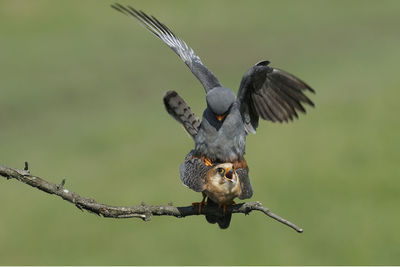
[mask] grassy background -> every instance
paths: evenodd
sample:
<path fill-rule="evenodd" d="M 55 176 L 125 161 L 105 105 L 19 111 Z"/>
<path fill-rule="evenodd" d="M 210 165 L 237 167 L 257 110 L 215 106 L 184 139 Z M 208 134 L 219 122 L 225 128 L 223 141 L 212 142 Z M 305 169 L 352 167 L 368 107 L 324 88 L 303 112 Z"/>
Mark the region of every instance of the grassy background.
<path fill-rule="evenodd" d="M 222 231 L 199 216 L 182 219 L 156 217 L 149 223 L 131 219 L 124 220 L 106 219 L 82 212 L 66 202 L 14 181 L 0 180 L 0 265 L 38 265 L 137 265 L 206 265 L 210 264 L 249 265 L 398 265 L 400 261 L 400 230 L 399 195 L 400 189 L 398 100 L 400 85 L 399 64 L 400 60 L 399 1 L 152 1 L 123 1 L 156 16 L 170 27 L 190 45 L 226 87 L 236 90 L 245 71 L 259 60 L 268 59 L 275 66 L 293 73 L 308 82 L 318 93 L 312 97 L 317 106 L 293 124 L 262 123 L 257 134 L 247 138 L 247 154 L 255 194 L 252 200 L 258 200 L 282 216 L 302 226 L 306 231 L 300 234 L 258 213 L 248 216 L 234 215 L 230 229 Z M 175 89 L 188 101 L 196 113 L 200 115 L 205 106 L 204 92 L 200 84 L 174 53 L 133 21 L 111 9 L 109 1 L 60 1 L 0 0 L 0 164 L 21 168 L 26 160 L 35 174 L 58 184 L 65 177 L 68 189 L 105 203 L 116 205 L 135 205 L 141 203 L 187 205 L 200 199 L 200 195 L 182 186 L 178 174 L 179 165 L 193 144 L 181 128 L 164 111 L 161 98 L 166 90 Z"/>

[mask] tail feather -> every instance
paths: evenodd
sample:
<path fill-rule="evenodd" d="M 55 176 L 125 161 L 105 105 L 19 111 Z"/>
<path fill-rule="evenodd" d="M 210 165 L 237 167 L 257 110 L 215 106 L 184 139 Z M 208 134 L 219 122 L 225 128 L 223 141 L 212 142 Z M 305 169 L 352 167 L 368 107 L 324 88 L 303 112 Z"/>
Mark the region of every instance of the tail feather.
<path fill-rule="evenodd" d="M 227 229 L 229 226 L 231 221 L 232 213 L 227 210 L 224 215 L 223 213 L 222 215 L 222 209 L 220 215 L 208 214 L 207 212 L 205 216 L 208 223 L 214 224 L 217 223 L 221 229 Z M 218 206 L 218 204 L 214 202 L 210 199 L 208 197 L 207 203 L 207 207 L 211 207 Z"/>
<path fill-rule="evenodd" d="M 173 91 L 167 91 L 163 98 L 164 105 L 168 113 L 176 120 L 181 123 L 184 128 L 193 139 L 195 138 L 200 127 L 201 121 L 193 112 L 184 100 L 179 96 L 177 92 Z"/>

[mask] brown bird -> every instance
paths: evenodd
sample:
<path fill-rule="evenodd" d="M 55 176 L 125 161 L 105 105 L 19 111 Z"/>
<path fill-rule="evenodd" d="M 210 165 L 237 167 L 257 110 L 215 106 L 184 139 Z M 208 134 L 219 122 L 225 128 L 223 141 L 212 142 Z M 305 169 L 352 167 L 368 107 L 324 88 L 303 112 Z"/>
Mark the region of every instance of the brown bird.
<path fill-rule="evenodd" d="M 208 207 L 217 206 L 223 209 L 220 215 L 213 215 L 206 213 L 206 218 L 209 223 L 218 223 L 221 229 L 226 229 L 230 224 L 232 214 L 227 210 L 227 206 L 234 204 L 234 198 L 245 199 L 252 197 L 253 192 L 248 175 L 248 169 L 241 168 L 235 169 L 233 163 L 223 163 L 212 166 L 207 165 L 204 160 L 193 156 L 193 150 L 187 154 L 184 162 L 180 165 L 180 175 L 182 183 L 186 186 L 197 192 L 202 192 L 203 196 L 203 200 L 199 203 L 192 203 L 195 205 L 199 204 L 199 214 L 202 210 L 202 207 L 206 205 Z M 207 203 L 205 201 L 208 196 Z"/>

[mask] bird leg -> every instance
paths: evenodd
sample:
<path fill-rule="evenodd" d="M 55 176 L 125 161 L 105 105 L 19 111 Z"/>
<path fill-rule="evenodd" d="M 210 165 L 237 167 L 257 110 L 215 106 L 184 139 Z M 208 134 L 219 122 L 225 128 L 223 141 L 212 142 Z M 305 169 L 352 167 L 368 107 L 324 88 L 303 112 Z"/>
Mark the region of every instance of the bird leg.
<path fill-rule="evenodd" d="M 205 201 L 207 196 L 204 192 L 202 192 L 203 198 L 201 202 L 198 202 L 192 203 L 192 207 L 194 210 L 195 206 L 199 205 L 197 206 L 199 206 L 198 209 L 198 214 L 201 214 L 202 212 L 202 207 L 207 205 L 207 202 Z"/>
<path fill-rule="evenodd" d="M 213 166 L 212 161 L 208 158 L 204 156 L 192 156 L 191 159 L 195 158 L 199 158 L 204 161 L 206 166 L 212 167 Z"/>
<path fill-rule="evenodd" d="M 227 207 L 228 205 L 231 206 L 235 204 L 236 203 L 232 200 L 229 204 L 222 204 L 224 205 L 220 204 L 219 207 L 220 209 L 222 206 L 223 211 L 223 215 L 225 216 Z"/>

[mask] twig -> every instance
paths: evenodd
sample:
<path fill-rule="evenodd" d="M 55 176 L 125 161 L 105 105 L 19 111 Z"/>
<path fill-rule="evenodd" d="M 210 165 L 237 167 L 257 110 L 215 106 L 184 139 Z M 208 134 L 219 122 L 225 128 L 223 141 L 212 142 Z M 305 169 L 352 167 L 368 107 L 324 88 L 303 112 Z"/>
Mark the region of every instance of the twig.
<path fill-rule="evenodd" d="M 112 206 L 101 204 L 90 198 L 83 197 L 65 188 L 65 179 L 58 185 L 51 183 L 39 177 L 30 174 L 26 161 L 24 170 L 20 170 L 0 165 L 0 175 L 8 179 L 14 179 L 50 194 L 54 194 L 71 203 L 81 210 L 85 210 L 107 218 L 140 218 L 145 221 L 149 221 L 152 216 L 161 216 L 165 215 L 180 218 L 195 215 L 199 215 L 198 210 L 192 207 L 194 206 L 176 207 L 169 203 L 165 206 L 161 205 L 147 205 L 144 203 L 138 206 Z M 261 202 L 247 202 L 245 203 L 235 204 L 227 209 L 228 212 L 249 214 L 252 210 L 260 211 L 272 218 L 294 229 L 299 233 L 304 232 L 301 228 L 273 213 L 267 208 L 262 206 Z M 203 208 L 201 214 L 212 214 L 216 216 L 222 216 L 222 210 L 216 206 Z"/>

